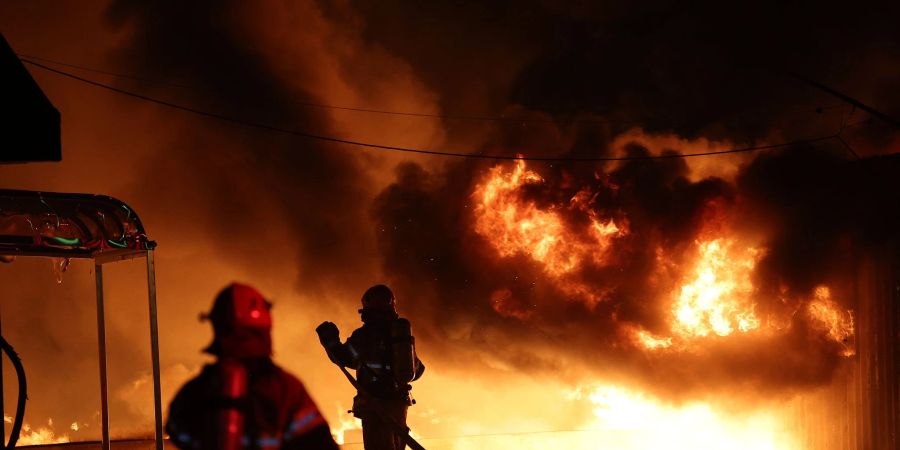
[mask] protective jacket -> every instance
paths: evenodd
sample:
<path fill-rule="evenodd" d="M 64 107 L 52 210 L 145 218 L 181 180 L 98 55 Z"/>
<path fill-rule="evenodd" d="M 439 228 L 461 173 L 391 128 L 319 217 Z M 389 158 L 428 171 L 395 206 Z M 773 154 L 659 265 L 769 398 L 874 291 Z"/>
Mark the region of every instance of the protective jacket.
<path fill-rule="evenodd" d="M 223 443 L 223 417 L 228 418 L 227 413 L 234 411 L 240 420 L 228 424 L 225 428 L 237 427 L 243 430 L 236 448 L 255 449 L 338 450 L 325 420 L 299 380 L 266 358 L 242 361 L 237 367 L 240 374 L 240 364 L 246 369 L 245 375 L 238 375 L 238 381 L 234 384 L 234 365 L 222 360 L 204 367 L 201 373 L 182 387 L 171 403 L 166 428 L 173 444 L 181 449 L 208 449 L 233 447 Z M 237 395 L 226 395 L 230 384 L 240 385 L 243 381 L 245 388 L 237 390 Z"/>
<path fill-rule="evenodd" d="M 380 399 L 393 400 L 409 400 L 410 382 L 419 379 L 424 372 L 425 367 L 415 353 L 414 338 L 408 334 L 409 327 L 407 319 L 395 318 L 390 319 L 367 321 L 363 326 L 355 330 L 345 343 L 335 342 L 326 347 L 329 358 L 337 364 L 356 370 L 358 383 L 370 394 Z M 405 327 L 407 331 L 406 336 L 398 336 L 397 329 Z M 398 351 L 401 345 L 405 351 Z M 411 362 L 405 363 L 408 358 Z"/>
<path fill-rule="evenodd" d="M 362 309 L 364 325 L 353 332 L 346 342 L 324 338 L 323 343 L 330 359 L 337 364 L 355 369 L 359 386 L 379 403 L 379 407 L 371 406 L 372 399 L 360 394 L 354 398 L 353 412 L 362 422 L 364 445 L 366 450 L 401 450 L 405 448 L 404 439 L 405 434 L 398 433 L 381 414 L 386 413 L 392 417 L 393 421 L 405 427 L 408 407 L 414 403 L 409 394 L 411 387 L 409 383 L 421 377 L 425 367 L 415 353 L 414 339 L 411 334 L 409 322 L 390 310 L 378 312 Z"/>

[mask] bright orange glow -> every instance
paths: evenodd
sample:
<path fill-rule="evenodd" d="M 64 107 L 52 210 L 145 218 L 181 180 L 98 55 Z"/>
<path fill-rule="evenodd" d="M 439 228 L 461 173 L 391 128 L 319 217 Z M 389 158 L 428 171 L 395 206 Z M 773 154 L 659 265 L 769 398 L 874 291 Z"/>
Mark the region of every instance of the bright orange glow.
<path fill-rule="evenodd" d="M 675 319 L 673 330 L 681 336 L 687 338 L 708 336 L 712 334 L 723 336 L 731 335 L 735 330 L 746 332 L 757 329 L 761 324 L 754 311 L 755 306 L 751 298 L 754 288 L 751 281 L 751 274 L 760 255 L 758 249 L 737 246 L 734 240 L 721 238 L 699 243 L 699 254 L 683 285 L 678 290 L 673 308 Z"/>
<path fill-rule="evenodd" d="M 543 208 L 530 201 L 521 199 L 521 189 L 526 186 L 543 184 L 544 180 L 539 174 L 526 168 L 526 161 L 518 160 L 510 171 L 506 166 L 495 166 L 474 190 L 475 210 L 475 231 L 486 238 L 501 257 L 511 257 L 517 255 L 526 255 L 540 264 L 545 273 L 558 279 L 575 272 L 586 260 L 598 265 L 606 265 L 610 247 L 614 239 L 627 233 L 624 224 L 617 224 L 614 220 L 601 218 L 590 206 L 590 191 L 582 190 L 571 199 L 567 207 L 587 215 L 590 224 L 586 230 L 570 230 L 554 206 Z M 596 300 L 597 294 L 593 288 L 577 283 L 564 283 L 560 286 L 566 293 Z"/>
<path fill-rule="evenodd" d="M 492 308 L 498 313 L 506 317 L 513 317 L 522 320 L 528 320 L 533 314 L 533 310 L 525 309 L 513 302 L 513 294 L 511 290 L 507 289 L 499 289 L 492 293 L 490 300 Z"/>
<path fill-rule="evenodd" d="M 337 443 L 341 445 L 345 444 L 345 432 L 356 430 L 361 430 L 361 421 L 348 412 L 347 409 L 338 404 L 337 407 L 337 421 L 329 423 L 332 435 Z"/>
<path fill-rule="evenodd" d="M 63 443 L 69 442 L 69 438 L 67 434 L 57 435 L 54 429 L 53 418 L 47 420 L 47 426 L 44 426 L 35 428 L 27 423 L 23 423 L 17 443 L 17 446 L 39 445 Z M 10 424 L 14 421 L 12 417 L 4 415 L 4 422 Z M 77 428 L 72 429 L 77 431 Z"/>
<path fill-rule="evenodd" d="M 791 431 L 776 414 L 769 412 L 756 412 L 733 416 L 718 411 L 710 404 L 699 402 L 677 405 L 667 404 L 653 397 L 615 385 L 601 385 L 588 390 L 587 397 L 591 404 L 595 419 L 588 427 L 596 431 L 604 444 L 603 448 L 630 449 L 726 449 L 769 450 L 797 448 Z M 594 445 L 574 448 L 596 448 L 596 440 Z"/>
<path fill-rule="evenodd" d="M 626 156 L 625 147 L 630 144 L 637 144 L 644 147 L 653 155 L 659 155 L 666 151 L 673 150 L 686 154 L 720 151 L 737 147 L 743 144 L 726 140 L 718 141 L 702 137 L 690 139 L 675 134 L 665 133 L 652 133 L 637 127 L 628 130 L 616 136 L 610 146 L 614 155 L 619 156 Z M 732 181 L 737 175 L 742 164 L 748 160 L 749 154 L 737 153 L 728 155 L 721 155 L 715 158 L 688 158 L 684 160 L 690 169 L 688 177 L 695 182 L 710 177 L 717 177 Z M 619 163 L 613 163 L 612 168 L 617 167 Z M 761 144 L 764 142 L 757 142 L 753 144 Z"/>
<path fill-rule="evenodd" d="M 671 347 L 673 343 L 673 337 L 658 337 L 643 329 L 634 329 L 632 332 L 632 336 L 638 345 L 649 350 L 665 349 Z"/>
<path fill-rule="evenodd" d="M 808 313 L 814 325 L 826 332 L 830 339 L 842 345 L 844 349 L 842 354 L 849 357 L 855 354 L 851 340 L 854 334 L 854 319 L 851 311 L 842 309 L 831 297 L 831 291 L 826 285 L 817 286 L 814 292 L 814 299 L 808 304 Z"/>

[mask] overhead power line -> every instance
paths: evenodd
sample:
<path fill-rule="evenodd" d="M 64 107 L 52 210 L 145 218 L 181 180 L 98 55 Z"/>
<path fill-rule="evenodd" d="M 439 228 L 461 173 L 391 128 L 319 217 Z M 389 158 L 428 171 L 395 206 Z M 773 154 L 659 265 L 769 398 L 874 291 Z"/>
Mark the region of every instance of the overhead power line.
<path fill-rule="evenodd" d="M 900 121 L 850 96 L 823 84 L 798 74 L 792 73 L 793 77 L 848 103 L 897 128 L 900 129 Z"/>
<path fill-rule="evenodd" d="M 206 117 L 243 126 L 315 140 L 381 150 L 420 154 L 477 159 L 542 161 L 551 162 L 577 162 L 624 161 L 683 158 L 741 153 L 773 149 L 805 144 L 810 144 L 839 138 L 837 134 L 813 138 L 763 145 L 742 147 L 722 150 L 685 154 L 674 153 L 658 155 L 580 157 L 545 157 L 494 155 L 471 153 L 464 153 L 404 147 L 364 142 L 317 134 L 298 130 L 294 130 L 242 119 L 171 102 L 157 98 L 119 88 L 89 79 L 24 58 L 19 58 L 22 62 L 77 81 L 137 99 Z"/>
<path fill-rule="evenodd" d="M 315 108 L 398 116 L 429 118 L 447 120 L 482 121 L 508 123 L 597 124 L 614 122 L 607 117 L 600 117 L 576 119 L 562 119 L 518 118 L 477 114 L 443 114 L 356 107 L 312 102 L 290 101 L 289 104 L 294 105 Z M 207 86 L 192 85 L 163 80 L 154 79 L 141 76 L 110 71 L 21 53 L 16 53 L 19 57 L 99 74 L 151 84 L 155 84 L 174 87 L 187 90 L 207 92 L 215 92 L 215 90 Z M 807 113 L 820 113 L 842 107 L 843 103 L 837 103 L 831 105 L 812 108 L 806 107 L 780 111 L 784 114 Z M 616 125 L 625 126 L 641 125 L 638 121 L 624 122 L 616 121 Z M 737 113 L 740 117 L 746 114 Z"/>
<path fill-rule="evenodd" d="M 543 123 L 566 124 L 591 123 L 596 124 L 607 123 L 611 120 L 605 118 L 581 119 L 562 120 L 556 119 L 518 118 L 471 114 L 441 114 L 391 110 L 334 105 L 322 103 L 291 101 L 290 104 L 308 107 L 388 115 L 430 118 L 452 120 L 501 122 L 518 123 Z M 114 77 L 147 83 L 174 87 L 182 89 L 198 91 L 215 91 L 208 87 L 185 84 L 104 70 L 21 53 L 16 53 L 23 61 L 32 60 Z"/>
<path fill-rule="evenodd" d="M 128 79 L 145 83 L 164 85 L 180 88 L 194 90 L 209 90 L 199 86 L 177 83 L 169 81 L 151 79 L 134 75 L 108 71 L 106 70 L 69 63 L 41 57 L 22 53 L 16 53 L 17 56 L 24 61 L 25 59 L 43 62 L 47 63 L 80 70 L 109 76 L 117 78 Z"/>

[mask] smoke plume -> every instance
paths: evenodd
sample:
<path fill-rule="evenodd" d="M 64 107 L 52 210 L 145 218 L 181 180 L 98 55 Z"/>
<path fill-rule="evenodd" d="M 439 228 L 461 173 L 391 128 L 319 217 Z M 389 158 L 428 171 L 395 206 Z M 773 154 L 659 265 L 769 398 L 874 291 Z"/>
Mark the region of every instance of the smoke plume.
<path fill-rule="evenodd" d="M 393 288 L 432 375 L 459 388 L 467 373 L 478 373 L 489 385 L 521 375 L 575 385 L 592 378 L 636 386 L 677 401 L 721 393 L 770 398 L 828 383 L 852 350 L 853 274 L 846 268 L 869 249 L 896 238 L 898 202 L 896 171 L 897 131 L 792 76 L 796 73 L 842 90 L 892 116 L 900 116 L 900 76 L 892 7 L 812 8 L 800 2 L 724 3 L 560 4 L 541 1 L 464 4 L 449 1 L 153 2 L 119 0 L 95 3 L 97 9 L 4 5 L 0 25 L 18 51 L 138 75 L 146 80 L 104 78 L 119 87 L 245 121 L 373 143 L 507 157 L 634 157 L 618 162 L 532 162 L 414 156 L 325 143 L 236 125 L 101 92 L 35 70 L 33 74 L 63 115 L 63 164 L 0 168 L 4 188 L 109 193 L 133 205 L 159 246 L 160 321 L 167 396 L 199 365 L 209 332 L 195 321 L 220 287 L 233 280 L 253 283 L 275 299 L 276 359 L 298 372 L 328 411 L 347 393 L 332 386 L 333 374 L 311 331 L 319 320 L 336 319 L 345 333 L 356 324 L 356 302 L 367 286 L 384 281 Z M 53 368 L 64 366 L 85 386 L 95 383 L 91 266 L 74 264 L 58 286 L 46 263 L 18 261 L 0 269 L 4 294 L 3 328 L 35 374 L 34 417 L 61 414 L 73 421 L 96 421 L 90 388 L 55 413 L 53 400 L 68 391 Z M 133 317 L 144 317 L 143 291 L 124 279 L 144 276 L 133 264 L 109 285 L 122 299 L 108 320 L 118 343 L 110 352 L 121 371 L 112 375 L 113 406 L 124 422 L 146 432 L 145 400 L 148 353 Z M 832 138 L 757 152 L 708 157 L 640 159 L 822 138 L 839 132 L 846 144 Z M 711 278 L 734 304 L 717 312 L 703 311 L 698 287 Z M 422 113 L 418 116 L 364 113 L 320 105 Z"/>

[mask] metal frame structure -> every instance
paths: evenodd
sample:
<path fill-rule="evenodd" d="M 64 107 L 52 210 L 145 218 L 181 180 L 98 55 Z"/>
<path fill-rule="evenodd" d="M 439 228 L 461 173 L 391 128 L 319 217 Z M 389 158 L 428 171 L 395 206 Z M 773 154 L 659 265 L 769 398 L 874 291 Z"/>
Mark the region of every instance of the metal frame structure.
<path fill-rule="evenodd" d="M 111 263 L 145 257 L 147 274 L 151 354 L 154 390 L 155 445 L 157 450 L 163 450 L 163 438 L 155 266 L 155 242 L 148 239 L 136 214 L 125 204 L 111 197 L 79 194 L 44 193 L 27 191 L 0 190 L 0 256 L 65 258 L 93 260 L 95 276 L 102 436 L 101 449 L 108 450 L 112 447 L 109 435 L 109 414 L 103 265 Z"/>

